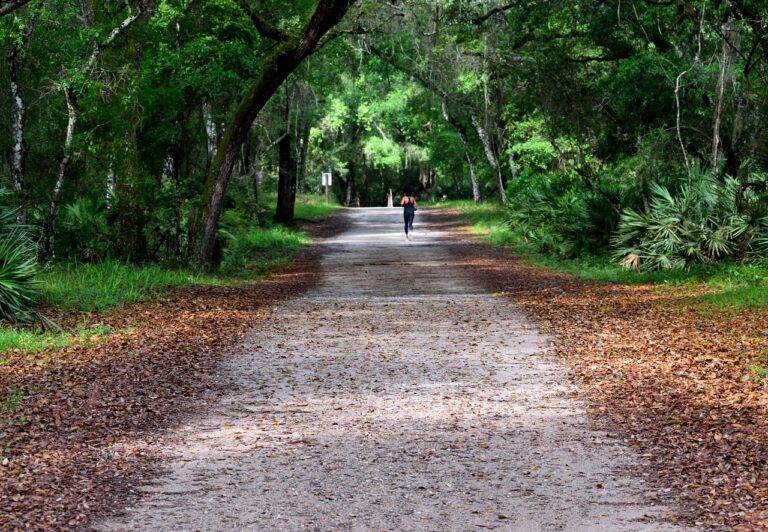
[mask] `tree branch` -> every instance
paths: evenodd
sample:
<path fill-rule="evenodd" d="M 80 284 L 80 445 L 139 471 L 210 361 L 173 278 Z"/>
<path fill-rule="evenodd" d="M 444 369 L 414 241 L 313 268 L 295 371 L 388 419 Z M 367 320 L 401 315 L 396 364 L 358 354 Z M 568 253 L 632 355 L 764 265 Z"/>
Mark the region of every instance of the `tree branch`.
<path fill-rule="evenodd" d="M 0 16 L 8 14 L 22 7 L 32 0 L 2 0 L 0 3 Z"/>
<path fill-rule="evenodd" d="M 490 18 L 497 14 L 502 13 L 519 5 L 519 3 L 511 3 L 505 5 L 494 8 L 489 11 L 485 14 L 479 17 L 477 17 L 471 20 L 471 23 L 475 25 L 480 25 Z"/>
<path fill-rule="evenodd" d="M 252 8 L 248 0 L 236 0 L 236 2 L 241 9 L 247 14 L 255 28 L 262 37 L 277 41 L 285 41 L 289 40 L 291 36 L 265 20 Z"/>

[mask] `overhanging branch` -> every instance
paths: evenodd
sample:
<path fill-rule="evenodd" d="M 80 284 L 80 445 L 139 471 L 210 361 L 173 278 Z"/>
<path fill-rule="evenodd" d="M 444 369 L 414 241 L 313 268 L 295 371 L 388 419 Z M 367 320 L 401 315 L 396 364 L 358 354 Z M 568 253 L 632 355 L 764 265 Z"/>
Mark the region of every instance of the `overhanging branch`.
<path fill-rule="evenodd" d="M 287 33 L 281 30 L 261 17 L 253 8 L 250 4 L 248 0 L 235 0 L 240 8 L 247 14 L 255 28 L 262 37 L 277 41 L 287 41 L 291 36 Z"/>
<path fill-rule="evenodd" d="M 8 14 L 22 7 L 32 0 L 4 0 L 0 2 L 0 16 Z"/>

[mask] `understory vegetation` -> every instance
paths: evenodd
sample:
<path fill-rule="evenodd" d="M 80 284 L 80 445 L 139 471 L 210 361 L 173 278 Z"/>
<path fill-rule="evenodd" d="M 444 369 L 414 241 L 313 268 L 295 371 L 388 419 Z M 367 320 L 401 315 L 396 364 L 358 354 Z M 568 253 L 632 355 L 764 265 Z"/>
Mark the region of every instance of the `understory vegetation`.
<path fill-rule="evenodd" d="M 158 268 L 199 272 L 199 276 L 244 275 L 281 265 L 303 238 L 283 228 L 328 212 L 320 199 L 297 204 L 297 196 L 323 193 L 322 173 L 333 177 L 328 191 L 335 202 L 350 206 L 383 205 L 409 187 L 423 200 L 462 199 L 500 202 L 517 245 L 551 257 L 601 262 L 606 258 L 633 271 L 683 270 L 725 262 L 761 262 L 768 253 L 768 44 L 766 3 L 752 0 L 687 2 L 543 2 L 410 0 L 398 4 L 347 0 L 320 0 L 316 3 L 239 0 L 131 0 L 123 2 L 11 0 L 0 10 L 0 122 L 0 181 L 3 188 L 0 236 L 0 321 L 37 321 L 38 270 L 55 271 L 68 264 L 138 265 L 165 283 Z"/>
<path fill-rule="evenodd" d="M 0 273 L 0 301 L 7 301 L 6 326 L 0 326 L 0 353 L 6 350 L 19 350 L 31 353 L 46 349 L 65 347 L 77 342 L 81 344 L 110 331 L 99 325 L 86 325 L 90 321 L 98 322 L 98 315 L 114 308 L 152 298 L 168 289 L 195 286 L 213 286 L 236 285 L 254 281 L 290 263 L 300 247 L 309 243 L 310 239 L 303 230 L 275 223 L 267 213 L 274 208 L 274 198 L 265 197 L 264 202 L 255 212 L 261 215 L 246 219 L 236 210 L 225 212 L 222 230 L 223 254 L 221 267 L 217 273 L 207 273 L 185 267 L 177 262 L 138 264 L 107 257 L 92 262 L 58 261 L 41 268 L 36 265 L 34 247 L 24 229 L 9 222 L 11 238 L 3 240 L 5 246 L 15 245 L 13 252 L 5 254 L 4 268 Z M 301 195 L 296 200 L 296 214 L 306 222 L 317 221 L 339 208 L 338 204 L 327 203 L 319 196 Z M 76 329 L 60 330 L 58 324 L 45 317 L 49 313 L 83 315 Z"/>
<path fill-rule="evenodd" d="M 516 224 L 511 223 L 508 209 L 494 202 L 484 202 L 476 203 L 464 200 L 436 202 L 433 206 L 457 210 L 471 225 L 472 232 L 493 245 L 503 247 L 539 266 L 570 274 L 584 280 L 600 283 L 640 284 L 647 283 L 677 286 L 706 287 L 706 293 L 693 295 L 687 302 L 701 309 L 714 308 L 728 310 L 768 307 L 768 261 L 753 261 L 749 263 L 725 260 L 712 264 L 695 264 L 683 269 L 669 269 L 637 271 L 623 267 L 608 254 L 598 255 L 592 254 L 569 258 L 548 253 L 526 238 L 526 234 Z"/>

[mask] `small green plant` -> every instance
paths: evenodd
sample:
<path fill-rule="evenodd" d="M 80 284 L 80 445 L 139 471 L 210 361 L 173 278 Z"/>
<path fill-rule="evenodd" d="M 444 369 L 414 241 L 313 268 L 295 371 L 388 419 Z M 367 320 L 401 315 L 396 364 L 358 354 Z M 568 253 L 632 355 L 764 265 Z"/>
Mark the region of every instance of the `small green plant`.
<path fill-rule="evenodd" d="M 748 368 L 753 379 L 759 381 L 768 380 L 768 368 L 760 365 L 750 365 Z"/>
<path fill-rule="evenodd" d="M 7 412 L 12 412 L 17 410 L 23 400 L 27 397 L 27 393 L 20 389 L 15 388 L 10 390 L 4 401 L 0 405 L 0 410 Z"/>
<path fill-rule="evenodd" d="M 39 317 L 34 310 L 40 287 L 37 277 L 38 272 L 34 245 L 27 234 L 26 228 L 19 225 L 16 220 L 16 210 L 5 206 L 0 206 L 0 320 L 8 322 L 30 322 Z M 4 198 L 8 194 L 0 189 L 0 198 Z"/>

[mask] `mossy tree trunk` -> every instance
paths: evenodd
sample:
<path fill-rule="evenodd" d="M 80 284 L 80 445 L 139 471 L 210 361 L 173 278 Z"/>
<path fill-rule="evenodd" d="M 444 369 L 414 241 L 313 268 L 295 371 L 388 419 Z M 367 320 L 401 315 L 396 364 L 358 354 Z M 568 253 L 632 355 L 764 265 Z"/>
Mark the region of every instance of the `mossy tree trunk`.
<path fill-rule="evenodd" d="M 205 180 L 200 210 L 190 225 L 190 245 L 195 246 L 194 261 L 199 268 L 209 271 L 213 266 L 213 256 L 221 211 L 232 171 L 246 137 L 255 119 L 266 104 L 287 78 L 305 58 L 314 52 L 327 32 L 341 21 L 354 0 L 320 0 L 311 17 L 298 36 L 282 36 L 281 32 L 267 32 L 281 41 L 264 60 L 261 75 L 257 78 L 241 101 L 224 134 L 219 143 L 218 150 Z"/>

